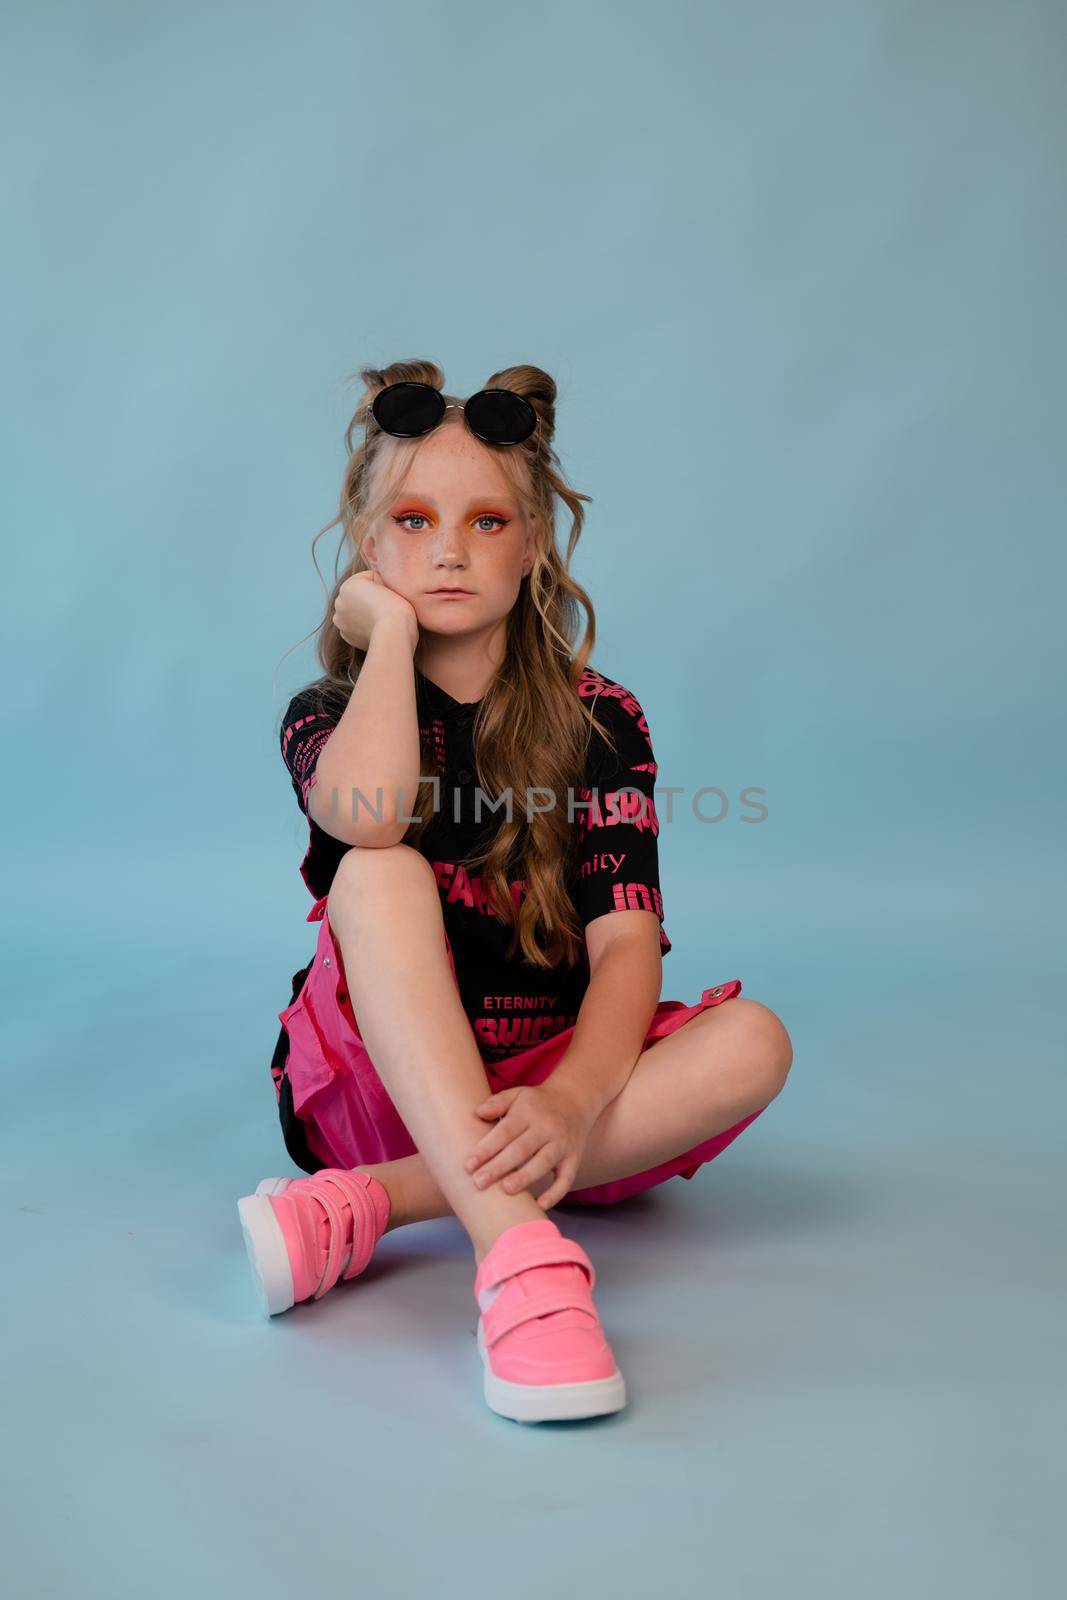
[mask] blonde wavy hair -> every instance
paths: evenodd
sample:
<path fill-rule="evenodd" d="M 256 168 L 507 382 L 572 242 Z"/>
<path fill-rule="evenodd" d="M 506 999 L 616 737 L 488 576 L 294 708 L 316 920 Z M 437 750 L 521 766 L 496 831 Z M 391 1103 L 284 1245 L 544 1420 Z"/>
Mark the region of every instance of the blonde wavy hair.
<path fill-rule="evenodd" d="M 536 411 L 539 423 L 531 438 L 517 446 L 482 445 L 493 453 L 531 524 L 536 556 L 506 622 L 506 654 L 479 707 L 472 731 L 477 781 L 491 801 L 512 789 L 513 819 L 502 812 L 486 847 L 463 862 L 467 868 L 480 868 L 493 887 L 494 916 L 512 931 L 508 958 L 520 947 L 525 960 L 536 967 L 573 966 L 585 952 L 584 932 L 567 885 L 577 850 L 578 828 L 567 819 L 566 789 L 584 787 L 590 739 L 597 733 L 615 751 L 611 735 L 576 691 L 596 638 L 592 600 L 568 571 L 591 497 L 569 487 L 552 446 L 557 388 L 550 375 L 534 365 L 518 365 L 493 373 L 482 387 L 509 389 L 524 397 Z M 443 371 L 431 361 L 412 360 L 359 370 L 364 389 L 344 435 L 347 452 L 338 513 L 312 540 L 312 560 L 318 540 L 332 528 L 342 527 L 332 589 L 328 585 L 324 618 L 318 628 L 317 653 L 325 674 L 308 688 L 350 695 L 366 654 L 348 643 L 332 622 L 337 593 L 345 579 L 370 567 L 362 552 L 364 538 L 407 479 L 423 440 L 404 440 L 382 433 L 370 412 L 374 398 L 386 385 L 407 380 L 429 384 L 445 393 Z M 417 848 L 433 812 L 433 785 L 423 782 L 403 841 Z M 524 796 L 534 787 L 548 787 L 557 796 L 554 807 L 527 819 Z M 571 518 L 565 556 L 557 548 L 556 503 L 565 505 Z M 437 771 L 436 757 L 426 740 L 421 740 L 421 774 Z M 509 891 L 509 878 L 516 870 L 527 883 L 518 905 Z M 461 413 L 449 408 L 440 426 L 464 426 Z M 582 609 L 587 617 L 577 645 Z"/>

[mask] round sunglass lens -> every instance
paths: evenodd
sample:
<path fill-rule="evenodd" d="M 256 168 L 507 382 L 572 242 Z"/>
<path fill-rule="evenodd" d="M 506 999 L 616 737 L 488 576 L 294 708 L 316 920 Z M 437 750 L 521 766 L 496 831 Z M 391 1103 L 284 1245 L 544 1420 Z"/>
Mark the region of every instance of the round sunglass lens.
<path fill-rule="evenodd" d="M 466 402 L 465 414 L 472 431 L 486 442 L 503 445 L 520 443 L 532 434 L 536 426 L 536 413 L 531 405 L 522 397 L 509 390 L 493 389 L 478 392 Z"/>
<path fill-rule="evenodd" d="M 372 412 L 379 427 L 384 431 L 400 437 L 417 437 L 427 432 L 439 423 L 445 411 L 445 403 L 439 392 L 429 385 L 416 382 L 401 382 L 382 389 L 372 403 Z"/>

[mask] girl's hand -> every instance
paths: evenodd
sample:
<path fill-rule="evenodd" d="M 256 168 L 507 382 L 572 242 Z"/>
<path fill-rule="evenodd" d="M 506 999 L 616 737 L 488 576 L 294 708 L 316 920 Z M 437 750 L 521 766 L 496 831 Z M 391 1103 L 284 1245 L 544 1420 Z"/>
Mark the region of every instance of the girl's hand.
<path fill-rule="evenodd" d="M 335 600 L 333 622 L 345 640 L 360 650 L 367 651 L 374 627 L 385 618 L 399 619 L 409 628 L 414 649 L 419 640 L 419 623 L 414 608 L 406 598 L 388 586 L 376 571 L 368 569 L 352 575 L 341 584 Z"/>
<path fill-rule="evenodd" d="M 591 1105 L 571 1090 L 548 1082 L 507 1088 L 491 1095 L 475 1109 L 478 1115 L 495 1120 L 495 1126 L 477 1143 L 464 1164 L 480 1189 L 503 1177 L 502 1189 L 515 1194 L 555 1168 L 555 1180 L 536 1198 L 543 1210 L 557 1203 L 571 1189 L 590 1130 L 597 1118 Z"/>

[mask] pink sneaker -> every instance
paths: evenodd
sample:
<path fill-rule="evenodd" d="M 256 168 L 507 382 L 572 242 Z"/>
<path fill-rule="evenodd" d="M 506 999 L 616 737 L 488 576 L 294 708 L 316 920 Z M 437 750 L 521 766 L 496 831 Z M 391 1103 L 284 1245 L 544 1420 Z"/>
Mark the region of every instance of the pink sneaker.
<path fill-rule="evenodd" d="M 582 1246 L 561 1234 L 557 1224 L 548 1217 L 513 1225 L 500 1235 L 477 1268 L 473 1289 L 481 1312 L 475 1331 L 484 1369 L 484 1393 L 488 1406 L 499 1415 L 523 1422 L 579 1418 L 614 1412 L 626 1404 L 625 1384 L 603 1331 L 591 1292 L 596 1280 L 595 1268 Z"/>
<path fill-rule="evenodd" d="M 261 1180 L 254 1194 L 238 1200 L 238 1212 L 258 1296 L 265 1315 L 271 1316 L 288 1309 L 297 1301 L 320 1298 L 342 1278 L 351 1279 L 364 1270 L 388 1222 L 390 1207 L 387 1189 L 370 1173 L 327 1167 L 314 1174 L 299 1179 L 271 1178 Z"/>

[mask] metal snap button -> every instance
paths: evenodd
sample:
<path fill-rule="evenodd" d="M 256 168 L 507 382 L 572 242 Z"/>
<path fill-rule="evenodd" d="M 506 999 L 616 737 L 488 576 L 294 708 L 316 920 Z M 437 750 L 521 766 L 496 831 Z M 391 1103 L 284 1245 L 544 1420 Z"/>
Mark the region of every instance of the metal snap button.
<path fill-rule="evenodd" d="M 323 964 L 327 966 L 331 966 L 331 958 L 327 957 L 323 957 Z"/>
<path fill-rule="evenodd" d="M 472 773 L 467 769 L 462 769 L 457 774 L 458 781 L 461 783 L 466 783 L 470 781 L 472 777 Z"/>
<path fill-rule="evenodd" d="M 719 985 L 710 991 L 712 996 L 715 997 L 723 993 L 725 985 Z"/>

